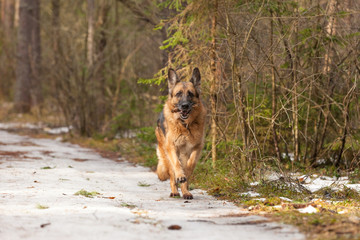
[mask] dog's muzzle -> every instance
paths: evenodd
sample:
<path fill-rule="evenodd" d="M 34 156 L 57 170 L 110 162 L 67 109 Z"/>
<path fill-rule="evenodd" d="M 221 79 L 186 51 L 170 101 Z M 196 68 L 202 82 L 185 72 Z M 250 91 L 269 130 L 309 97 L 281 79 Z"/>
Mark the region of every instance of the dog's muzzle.
<path fill-rule="evenodd" d="M 183 103 L 182 105 L 181 103 L 179 110 L 180 108 L 180 117 L 183 121 L 184 120 L 188 119 L 192 108 L 191 109 L 192 105 L 191 103 Z"/>

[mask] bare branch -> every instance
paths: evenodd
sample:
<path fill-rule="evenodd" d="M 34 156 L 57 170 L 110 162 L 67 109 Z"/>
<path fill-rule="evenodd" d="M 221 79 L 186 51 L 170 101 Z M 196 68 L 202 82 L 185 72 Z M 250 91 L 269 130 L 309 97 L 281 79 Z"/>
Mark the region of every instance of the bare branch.
<path fill-rule="evenodd" d="M 134 1 L 126 0 L 117 0 L 120 2 L 124 5 L 132 12 L 141 20 L 145 22 L 153 25 L 157 25 L 158 24 L 158 20 L 153 18 L 153 17 L 146 14 L 143 9 L 138 6 Z"/>

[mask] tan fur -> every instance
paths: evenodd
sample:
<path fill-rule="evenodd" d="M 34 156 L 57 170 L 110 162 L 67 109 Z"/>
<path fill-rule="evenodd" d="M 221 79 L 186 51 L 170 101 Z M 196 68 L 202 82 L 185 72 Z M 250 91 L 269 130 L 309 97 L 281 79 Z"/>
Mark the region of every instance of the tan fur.
<path fill-rule="evenodd" d="M 169 97 L 164 106 L 163 112 L 164 116 L 164 126 L 166 131 L 165 136 L 159 125 L 156 129 L 156 135 L 158 142 L 157 153 L 158 159 L 157 174 L 160 180 L 164 181 L 170 178 L 171 196 L 180 196 L 177 187 L 177 182 L 181 182 L 181 190 L 184 198 L 188 199 L 192 199 L 192 195 L 188 190 L 188 181 L 192 173 L 201 154 L 201 151 L 204 145 L 204 133 L 206 110 L 198 96 L 194 96 L 192 100 L 194 104 L 187 120 L 180 120 L 180 113 L 175 111 L 178 100 L 175 96 L 177 92 L 181 91 L 185 92 L 189 91 L 196 92 L 195 85 L 191 82 L 177 82 L 174 87 L 170 90 Z"/>

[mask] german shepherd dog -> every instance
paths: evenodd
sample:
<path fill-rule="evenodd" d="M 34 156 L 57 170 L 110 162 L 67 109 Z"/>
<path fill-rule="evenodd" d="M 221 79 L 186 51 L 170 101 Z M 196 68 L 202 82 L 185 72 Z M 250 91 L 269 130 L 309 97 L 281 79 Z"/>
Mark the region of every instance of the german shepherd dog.
<path fill-rule="evenodd" d="M 157 170 L 157 174 L 160 180 L 163 181 L 170 179 L 171 192 L 170 197 L 176 197 L 180 196 L 178 189 L 179 182 L 184 199 L 194 199 L 188 188 L 189 184 L 188 181 L 201 154 L 201 151 L 204 145 L 204 137 L 206 110 L 200 99 L 200 84 L 201 78 L 199 69 L 195 68 L 189 82 L 181 82 L 174 69 L 169 69 L 168 74 L 168 83 L 169 93 L 168 98 L 159 117 L 155 131 L 158 143 L 157 150 L 158 161 Z"/>

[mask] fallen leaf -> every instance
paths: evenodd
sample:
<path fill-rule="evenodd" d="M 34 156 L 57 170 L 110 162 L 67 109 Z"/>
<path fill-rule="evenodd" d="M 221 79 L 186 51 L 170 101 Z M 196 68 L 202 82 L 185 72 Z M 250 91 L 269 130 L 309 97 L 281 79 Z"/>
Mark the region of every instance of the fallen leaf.
<path fill-rule="evenodd" d="M 43 228 L 51 224 L 52 223 L 44 223 L 46 224 L 41 224 L 40 227 Z"/>
<path fill-rule="evenodd" d="M 181 228 L 181 226 L 177 225 L 171 225 L 167 228 L 170 230 L 180 230 Z"/>
<path fill-rule="evenodd" d="M 131 221 L 133 224 L 140 224 L 140 220 L 138 219 Z"/>

